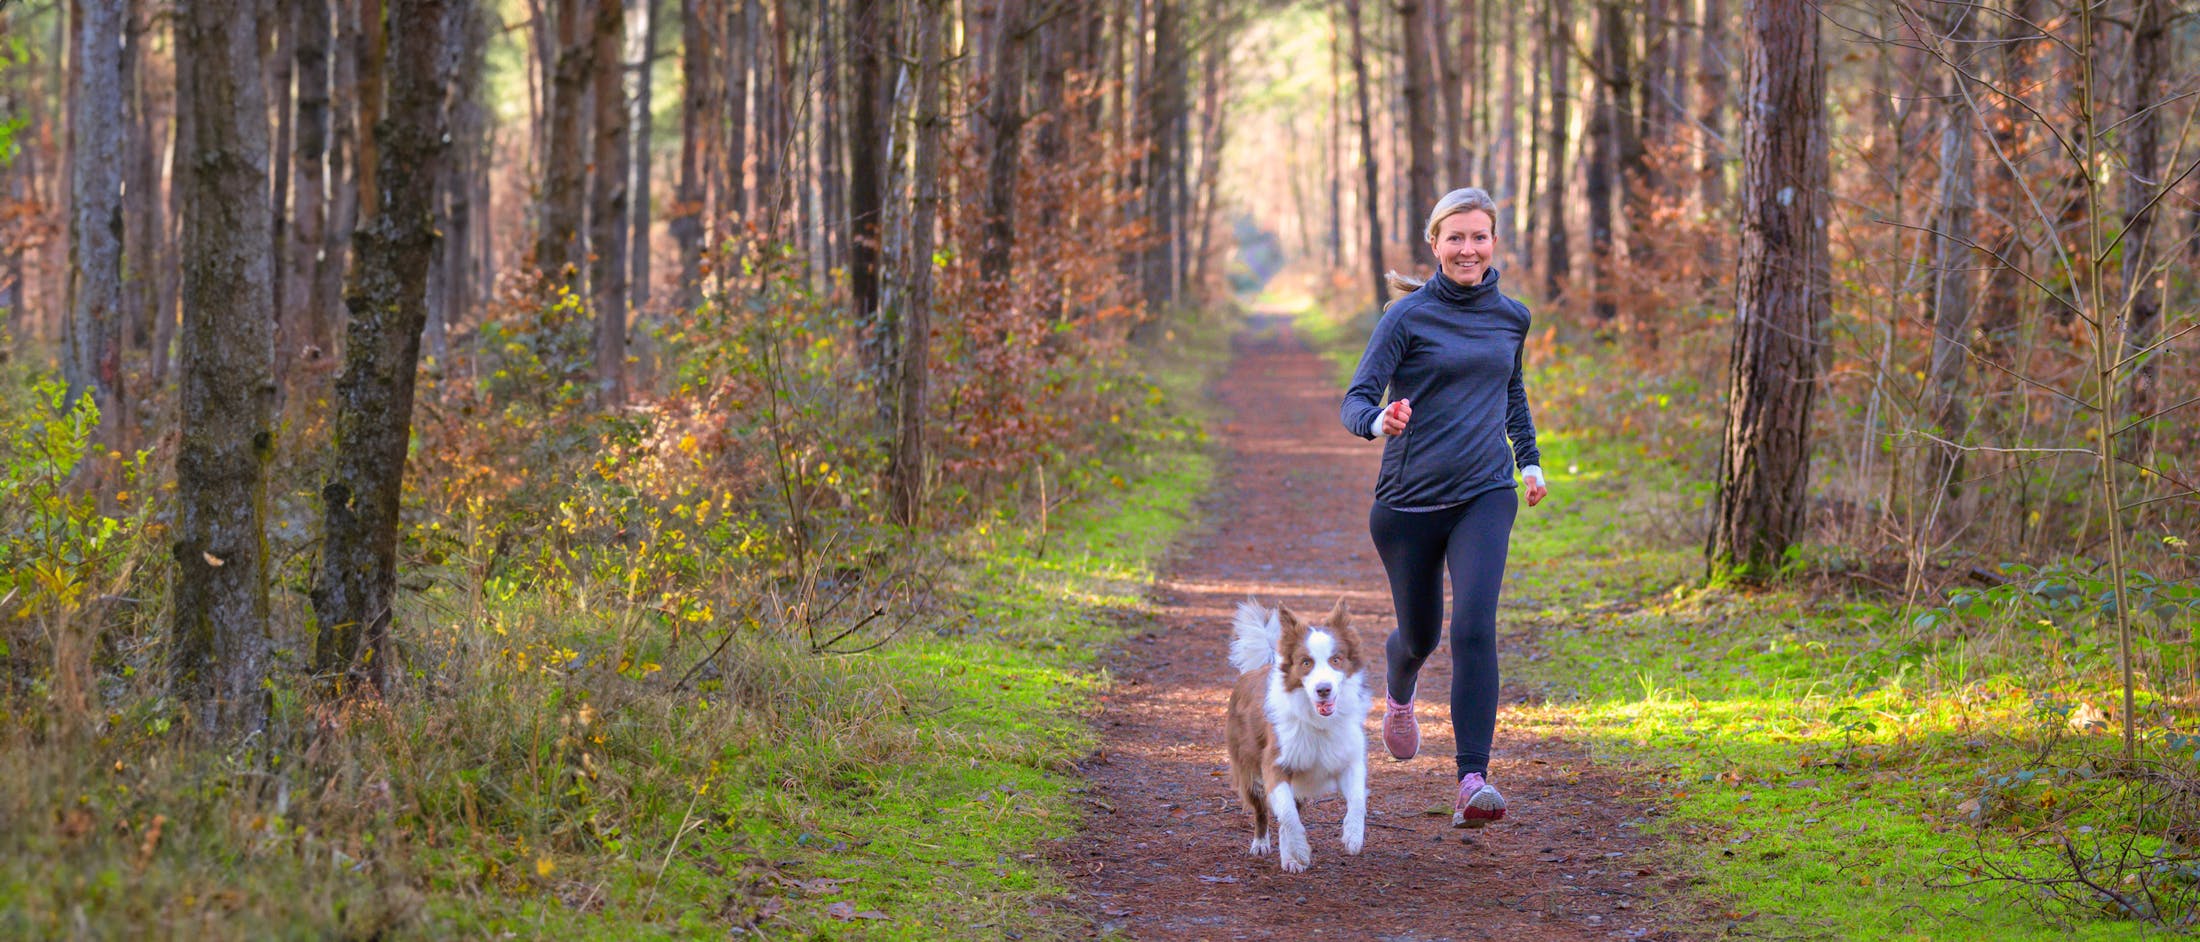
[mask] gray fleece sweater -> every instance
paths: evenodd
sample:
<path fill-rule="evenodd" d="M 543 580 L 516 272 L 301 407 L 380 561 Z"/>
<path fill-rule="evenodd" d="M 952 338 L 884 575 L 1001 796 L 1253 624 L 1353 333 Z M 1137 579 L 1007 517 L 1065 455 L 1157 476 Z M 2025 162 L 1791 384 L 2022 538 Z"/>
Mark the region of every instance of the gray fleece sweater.
<path fill-rule="evenodd" d="M 1340 418 L 1346 430 L 1370 440 L 1379 429 L 1373 425 L 1386 403 L 1383 392 L 1410 402 L 1412 415 L 1404 434 L 1386 441 L 1375 491 L 1375 501 L 1394 509 L 1431 509 L 1461 503 L 1487 491 L 1514 485 L 1514 470 L 1541 463 L 1522 379 L 1522 349 L 1532 318 L 1523 304 L 1499 293 L 1499 272 L 1492 267 L 1478 286 L 1462 287 L 1439 273 L 1419 289 L 1392 303 L 1379 320 L 1340 408 Z"/>

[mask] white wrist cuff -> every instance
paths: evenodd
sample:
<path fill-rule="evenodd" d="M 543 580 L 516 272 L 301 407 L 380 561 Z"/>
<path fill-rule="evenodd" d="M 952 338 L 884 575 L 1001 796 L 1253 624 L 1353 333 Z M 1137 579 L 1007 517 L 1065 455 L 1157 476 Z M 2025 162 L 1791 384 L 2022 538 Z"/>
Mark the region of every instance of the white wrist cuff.
<path fill-rule="evenodd" d="M 1543 472 L 1539 465 L 1530 465 L 1523 468 L 1521 472 L 1523 483 L 1527 483 L 1531 481 L 1538 483 L 1542 483 L 1544 478 Z"/>

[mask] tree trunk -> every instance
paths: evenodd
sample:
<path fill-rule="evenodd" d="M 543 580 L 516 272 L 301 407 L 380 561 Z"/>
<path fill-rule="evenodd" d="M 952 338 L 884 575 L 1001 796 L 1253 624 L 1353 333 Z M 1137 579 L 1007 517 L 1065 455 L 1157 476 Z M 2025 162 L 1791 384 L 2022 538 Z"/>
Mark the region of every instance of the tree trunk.
<path fill-rule="evenodd" d="M 1572 53 L 1572 21 L 1567 0 L 1550 0 L 1545 9 L 1543 44 L 1547 68 L 1546 82 L 1550 103 L 1549 127 L 1545 137 L 1546 190 L 1541 211 L 1544 215 L 1546 263 L 1544 271 L 1544 293 L 1549 300 L 1558 298 L 1570 272 L 1570 249 L 1564 210 L 1567 193 L 1565 158 L 1569 133 L 1570 71 L 1567 67 Z"/>
<path fill-rule="evenodd" d="M 1707 549 L 1711 573 L 1755 580 L 1774 576 L 1802 527 L 1810 446 L 1810 415 L 1817 385 L 1818 329 L 1829 310 L 1830 268 L 1823 210 L 1828 183 L 1823 68 L 1820 60 L 1818 10 L 1805 0 L 1744 0 L 1749 106 L 1744 110 L 1741 254 L 1717 510 Z"/>
<path fill-rule="evenodd" d="M 332 90 L 330 124 L 334 139 L 327 153 L 327 181 L 331 198 L 325 222 L 321 255 L 315 262 L 315 281 L 308 305 L 307 330 L 311 347 L 305 355 L 320 360 L 337 355 L 337 338 L 344 325 L 341 299 L 343 275 L 348 262 L 352 235 L 360 209 L 360 181 L 351 171 L 361 153 L 366 130 L 361 125 L 359 66 L 363 46 L 359 4 L 346 0 L 336 0 L 337 38 L 331 76 Z"/>
<path fill-rule="evenodd" d="M 1361 12 L 1361 0 L 1346 0 L 1346 9 L 1352 35 L 1351 56 L 1357 103 L 1364 183 L 1363 207 L 1365 212 L 1369 267 L 1374 308 L 1379 311 L 1387 301 L 1384 262 L 1382 256 L 1382 226 L 1380 206 L 1380 187 L 1374 142 L 1373 123 Z"/>
<path fill-rule="evenodd" d="M 382 89 L 386 87 L 388 24 L 385 14 L 389 0 L 358 0 L 360 34 L 356 81 L 359 91 L 353 100 L 358 113 L 357 157 L 356 166 L 359 206 L 371 208 L 379 205 L 378 184 L 378 131 L 383 113 Z M 418 68 L 418 63 L 404 63 L 407 68 Z"/>
<path fill-rule="evenodd" d="M 312 595 L 319 633 L 314 654 L 315 672 L 345 695 L 387 692 L 399 512 L 422 335 L 427 309 L 427 273 L 438 242 L 433 186 L 388 186 L 358 233 L 346 300 L 350 313 L 344 370 L 337 387 L 334 467 L 322 493 L 325 508 L 323 554 Z M 455 14 L 446 0 L 391 0 L 395 59 L 412 67 L 394 69 L 389 78 L 387 115 L 378 149 L 379 177 L 390 182 L 438 180 L 447 150 L 443 96 L 455 58 L 445 48 Z"/>
<path fill-rule="evenodd" d="M 637 310 L 646 308 L 650 301 L 652 188 L 653 150 L 652 140 L 653 118 L 652 90 L 663 0 L 639 0 L 645 19 L 641 60 L 638 67 L 633 136 L 633 185 L 631 193 L 632 226 L 628 246 L 630 257 L 629 283 L 632 306 Z"/>
<path fill-rule="evenodd" d="M 1404 42 L 1402 51 L 1408 164 L 1407 205 L 1400 210 L 1416 264 L 1432 270 L 1437 266 L 1432 246 L 1413 224 L 1432 209 L 1437 199 L 1434 115 L 1435 105 L 1430 101 L 1436 91 L 1433 62 L 1436 33 L 1423 0 L 1401 0 L 1395 5 L 1402 22 Z"/>
<path fill-rule="evenodd" d="M 558 54 L 550 95 L 543 205 L 535 255 L 536 267 L 555 284 L 570 285 L 578 278 L 580 229 L 586 193 L 586 168 L 582 147 L 585 114 L 582 107 L 593 70 L 591 46 L 582 39 L 581 29 L 585 4 L 580 0 L 557 0 L 555 18 Z"/>
<path fill-rule="evenodd" d="M 151 51 L 155 27 L 153 4 L 148 0 L 130 0 L 130 25 L 124 59 L 125 94 L 130 98 L 127 156 L 129 180 L 125 191 L 139 197 L 126 217 L 124 285 L 128 327 L 127 348 L 150 350 L 163 305 L 162 260 L 166 258 L 165 217 L 161 200 L 156 89 L 173 86 L 173 76 L 156 79 Z M 125 455 L 135 451 L 138 423 L 128 396 L 123 396 L 117 417 Z"/>
<path fill-rule="evenodd" d="M 172 689 L 201 733 L 240 737 L 264 728 L 269 695 L 263 687 L 270 645 L 265 537 L 266 470 L 274 449 L 270 227 L 267 112 L 255 31 L 236 27 L 250 18 L 251 5 L 231 0 L 190 0 L 181 8 L 176 32 L 180 85 L 194 114 L 182 164 L 188 176 L 182 220 L 182 345 L 173 555 Z"/>
<path fill-rule="evenodd" d="M 711 31 L 717 22 L 711 0 L 680 0 L 682 48 L 682 133 L 679 171 L 674 202 L 667 225 L 676 246 L 680 266 L 673 306 L 680 310 L 692 310 L 700 303 L 702 222 L 705 208 L 705 151 L 716 110 L 711 108 L 716 57 Z"/>
<path fill-rule="evenodd" d="M 1023 6 L 1021 0 L 998 0 L 994 58 L 987 71 L 991 84 L 986 105 L 987 182 L 983 238 L 979 258 L 980 277 L 996 282 L 1008 274 L 1015 235 L 1015 197 L 1019 158 L 1019 138 L 1024 119 L 1021 106 L 1025 50 Z"/>
<path fill-rule="evenodd" d="M 291 140 L 293 131 L 294 11 L 269 1 L 261 7 L 260 18 L 266 32 L 273 33 L 274 42 L 267 60 L 269 105 L 275 120 L 274 134 L 270 142 L 272 195 L 271 202 L 271 260 L 275 342 L 274 354 L 275 372 L 278 388 L 278 411 L 292 361 L 297 357 L 296 347 L 286 341 L 286 334 L 294 333 L 298 298 L 286 290 L 290 234 Z"/>
<path fill-rule="evenodd" d="M 940 101 L 940 74 L 944 69 L 945 0 L 920 0 L 912 33 L 912 51 L 919 65 L 913 91 L 916 146 L 912 170 L 913 204 L 907 218 L 908 231 L 901 240 L 907 251 L 899 261 L 906 287 L 898 313 L 901 330 L 895 373 L 897 428 L 890 459 L 889 473 L 895 516 L 903 525 L 914 526 L 921 522 L 925 458 L 926 383 L 928 378 L 930 313 L 933 289 L 933 229 L 942 193 L 941 173 L 947 117 Z"/>
<path fill-rule="evenodd" d="M 124 394 L 122 360 L 126 315 L 122 296 L 124 219 L 122 201 L 126 118 L 122 45 L 126 21 L 126 0 L 77 0 L 71 80 L 76 115 L 70 129 L 69 311 L 64 332 L 67 353 L 63 364 L 70 405 L 90 394 L 101 417 L 96 439 L 106 449 L 116 449 L 122 441 L 120 408 Z M 109 461 L 100 460 L 90 465 L 102 480 L 107 476 Z"/>
<path fill-rule="evenodd" d="M 1612 271 L 1615 263 L 1613 220 L 1615 202 L 1623 201 L 1619 181 L 1631 120 L 1624 110 L 1631 96 L 1631 81 L 1623 14 L 1617 0 L 1599 0 L 1594 61 L 1597 96 L 1588 129 L 1590 156 L 1584 169 L 1590 244 L 1592 317 L 1600 324 L 1608 324 L 1617 315 Z"/>
<path fill-rule="evenodd" d="M 884 195 L 882 149 L 886 148 L 893 116 L 888 67 L 893 31 L 890 14 L 892 0 L 851 0 L 848 13 L 852 56 L 852 97 L 847 118 L 849 165 L 848 175 L 850 286 L 854 321 L 864 332 L 868 367 L 882 367 L 881 352 L 892 345 L 880 321 L 882 199 Z"/>
<path fill-rule="evenodd" d="M 1331 15 L 1330 70 L 1331 94 L 1328 117 L 1328 134 L 1325 144 L 1329 205 L 1327 249 L 1330 269 L 1341 269 L 1344 265 L 1344 228 L 1342 202 L 1343 182 L 1343 124 L 1342 29 L 1333 7 L 1329 9 Z"/>
<path fill-rule="evenodd" d="M 754 138 L 749 135 L 750 64 L 755 61 L 757 29 L 754 24 L 753 0 L 731 0 L 729 28 L 725 40 L 727 59 L 726 109 L 728 134 L 725 171 L 727 176 L 720 202 L 720 214 L 731 219 L 745 220 L 751 215 L 753 206 L 746 185 L 749 142 L 763 138 L 761 120 Z"/>
<path fill-rule="evenodd" d="M 629 399 L 625 371 L 628 292 L 626 252 L 630 221 L 628 211 L 631 144 L 628 134 L 627 101 L 624 89 L 625 18 L 623 0 L 596 0 L 592 61 L 594 108 L 593 180 L 590 211 L 590 286 L 596 314 L 595 361 L 599 408 L 616 409 Z"/>
<path fill-rule="evenodd" d="M 1699 93 L 1697 121 L 1701 138 L 1699 204 L 1700 213 L 1707 219 L 1718 219 L 1727 210 L 1726 169 L 1726 142 L 1723 138 L 1729 75 L 1725 0 L 1703 0 L 1702 35 L 1697 77 Z M 1718 267 L 1716 240 L 1705 240 L 1705 262 L 1708 271 Z"/>
<path fill-rule="evenodd" d="M 1951 442 L 1963 443 L 1969 428 L 1969 394 L 1965 382 L 1974 296 L 1973 220 L 1977 211 L 1974 189 L 1975 169 L 1972 113 L 1965 100 L 1963 78 L 1950 69 L 1943 77 L 1939 191 L 1933 243 L 1934 283 L 1932 319 L 1934 329 L 1926 402 L 1928 421 L 1937 435 Z M 1963 454 L 1951 446 L 1929 445 L 1925 484 L 1935 493 L 1944 493 L 1951 508 L 1957 494 Z M 1961 60 L 1970 48 L 1978 12 L 1964 7 L 1951 7 L 1943 11 L 1944 40 L 1939 44 L 1948 55 Z"/>
<path fill-rule="evenodd" d="M 1501 102 L 1498 119 L 1500 166 L 1496 189 L 1500 209 L 1496 223 L 1496 236 L 1503 251 L 1526 257 L 1517 247 L 1517 219 L 1525 203 L 1520 197 L 1518 110 L 1520 106 L 1518 4 L 1502 3 L 1504 59 Z"/>
<path fill-rule="evenodd" d="M 2168 37 L 2162 0 L 2137 0 L 2130 40 L 2131 59 L 2128 94 L 2127 172 L 2123 173 L 2126 231 L 2122 245 L 2122 280 L 2130 302 L 2121 357 L 2138 357 L 2127 379 L 2127 415 L 2133 419 L 2150 415 L 2156 408 L 2157 355 L 2140 355 L 2158 335 L 2164 282 L 2169 274 L 2156 270 L 2161 261 L 2152 248 L 2152 234 L 2161 208 L 2147 205 L 2166 184 L 2161 178 L 2160 164 L 2162 83 L 2166 70 Z M 2120 450 L 2135 460 L 2143 460 L 2150 441 L 2150 425 L 2143 423 L 2133 428 L 2130 440 L 2120 443 Z"/>
<path fill-rule="evenodd" d="M 324 198 L 326 163 L 329 155 L 331 83 L 329 50 L 333 24 L 328 0 L 293 0 L 288 28 L 293 34 L 296 115 L 293 127 L 293 210 L 288 243 L 290 257 L 283 262 L 284 297 L 287 308 L 278 327 L 278 368 L 285 360 L 303 360 L 312 366 L 326 350 L 326 325 L 333 319 L 315 307 L 320 298 L 315 288 L 327 241 L 328 203 Z"/>
<path fill-rule="evenodd" d="M 1474 41 L 1475 0 L 1461 0 L 1461 9 L 1457 18 L 1460 41 L 1455 50 L 1446 41 L 1454 18 L 1449 13 L 1447 0 L 1425 0 L 1429 8 L 1428 44 L 1441 79 L 1437 90 L 1442 124 L 1443 154 L 1441 165 L 1446 181 L 1434 189 L 1450 189 L 1470 185 L 1476 178 L 1473 172 L 1466 126 L 1472 119 L 1464 99 L 1466 84 L 1463 65 L 1478 54 Z"/>
<path fill-rule="evenodd" d="M 1141 266 L 1144 295 L 1149 315 L 1164 308 L 1170 302 L 1175 284 L 1173 265 L 1177 188 L 1175 174 L 1180 172 L 1182 155 L 1172 148 L 1178 137 L 1172 131 L 1184 109 L 1184 77 L 1181 0 L 1153 0 L 1153 51 L 1142 99 L 1146 105 L 1143 131 L 1148 148 L 1143 177 L 1149 240 Z"/>

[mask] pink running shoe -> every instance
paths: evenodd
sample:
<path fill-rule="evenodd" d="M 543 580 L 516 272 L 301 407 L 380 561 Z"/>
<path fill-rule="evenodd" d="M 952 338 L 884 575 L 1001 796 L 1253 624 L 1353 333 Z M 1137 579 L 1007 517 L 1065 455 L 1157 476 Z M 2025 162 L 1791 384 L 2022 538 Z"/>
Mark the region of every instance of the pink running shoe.
<path fill-rule="evenodd" d="M 1460 782 L 1455 802 L 1452 824 L 1453 828 L 1479 828 L 1505 817 L 1506 803 L 1497 789 L 1487 783 L 1482 773 L 1467 773 Z"/>
<path fill-rule="evenodd" d="M 1411 702 L 1401 704 L 1391 700 L 1386 696 L 1386 710 L 1382 724 L 1382 736 L 1384 744 L 1393 757 L 1400 760 L 1411 760 L 1417 753 L 1420 740 L 1420 733 Z"/>

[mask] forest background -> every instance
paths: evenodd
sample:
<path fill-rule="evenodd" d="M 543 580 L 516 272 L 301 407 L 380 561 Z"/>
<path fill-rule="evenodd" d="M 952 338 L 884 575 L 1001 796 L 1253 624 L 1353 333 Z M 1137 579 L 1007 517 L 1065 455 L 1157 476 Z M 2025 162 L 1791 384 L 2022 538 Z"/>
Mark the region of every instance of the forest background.
<path fill-rule="evenodd" d="M 1207 480 L 1198 386 L 1225 354 L 1233 303 L 1288 298 L 1347 361 L 1383 298 L 1381 272 L 1431 267 L 1419 224 L 1443 189 L 1480 184 L 1499 198 L 1500 268 L 1540 325 L 1527 350 L 1539 419 L 1572 446 L 1564 476 L 1593 494 L 1602 475 L 1656 483 L 1660 502 L 1616 531 L 1610 595 L 1582 600 L 1585 624 L 1689 622 L 1724 645 L 1620 647 L 1614 683 L 1545 678 L 1608 759 L 1659 770 L 1679 814 L 1774 767 L 1818 769 L 1829 787 L 1900 790 L 1935 836 L 1874 830 L 1860 842 L 1942 841 L 1954 856 L 1888 869 L 1887 908 L 1976 899 L 2056 925 L 2190 928 L 2200 916 L 2200 690 L 2192 536 L 2200 514 L 2192 264 L 2200 254 L 2200 22 L 2177 2 L 1649 0 L 1277 3 L 1246 0 L 283 0 L 0 3 L 0 310 L 0 925 L 13 934 L 444 934 L 478 928 L 613 934 L 836 925 L 890 937 L 953 924 L 981 936 L 1067 929 L 1029 903 L 1058 887 L 1034 843 L 1071 827 L 1095 661 Z M 1706 766 L 1673 750 L 1721 731 L 1749 747 Z M 1759 719 L 1680 720 L 1674 691 Z M 1777 911 L 1736 881 L 1691 891 Z M 1010 781 L 980 814 L 966 793 Z M 1715 842 L 1676 830 L 1683 857 Z"/>

